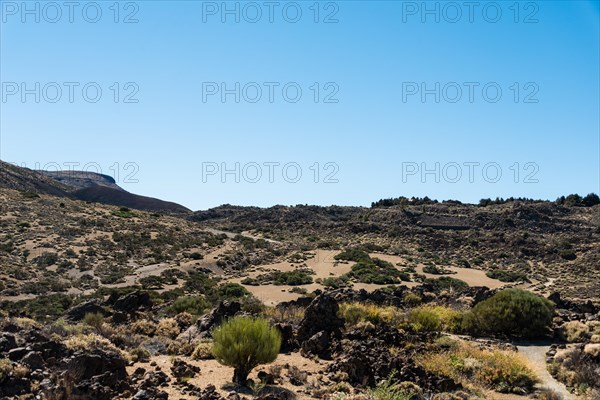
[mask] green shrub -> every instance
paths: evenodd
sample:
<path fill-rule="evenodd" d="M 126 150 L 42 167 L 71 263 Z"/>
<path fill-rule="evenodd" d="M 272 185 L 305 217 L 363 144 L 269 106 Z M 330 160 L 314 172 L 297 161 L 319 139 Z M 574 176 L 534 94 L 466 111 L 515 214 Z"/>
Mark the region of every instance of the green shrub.
<path fill-rule="evenodd" d="M 450 290 L 459 293 L 464 292 L 470 286 L 466 282 L 455 278 L 444 276 L 436 279 L 430 278 L 425 279 L 425 283 L 433 284 L 435 290 L 439 291 L 444 290 Z"/>
<path fill-rule="evenodd" d="M 253 278 L 248 278 L 242 281 L 242 283 L 251 285 L 255 282 L 258 284 L 266 284 L 271 283 L 277 285 L 284 285 L 295 286 L 309 284 L 313 282 L 311 274 L 315 274 L 312 270 L 304 269 L 299 269 L 292 271 L 275 271 L 264 274 L 258 275 L 254 281 L 249 281 Z"/>
<path fill-rule="evenodd" d="M 466 331 L 475 335 L 492 334 L 516 335 L 531 338 L 545 336 L 552 320 L 554 312 L 553 303 L 533 293 L 519 289 L 508 289 L 500 292 L 488 299 L 479 303 L 469 312 L 464 315 L 462 327 Z"/>
<path fill-rule="evenodd" d="M 241 285 L 236 283 L 226 283 L 219 286 L 217 290 L 218 295 L 220 299 L 237 299 L 251 295 L 249 291 Z"/>
<path fill-rule="evenodd" d="M 336 255 L 334 257 L 335 260 L 341 260 L 358 262 L 369 263 L 372 261 L 369 255 L 365 251 L 355 248 L 347 249 Z"/>
<path fill-rule="evenodd" d="M 133 362 L 146 362 L 150 361 L 151 356 L 150 352 L 146 349 L 142 347 L 136 347 L 129 351 L 129 354 Z"/>
<path fill-rule="evenodd" d="M 180 297 L 175 300 L 172 305 L 168 307 L 168 310 L 174 314 L 182 313 L 183 312 L 187 312 L 193 315 L 202 315 L 206 309 L 210 308 L 210 304 L 201 296 L 183 296 L 185 297 Z"/>
<path fill-rule="evenodd" d="M 404 302 L 409 306 L 413 307 L 416 306 L 422 302 L 422 297 L 414 293 L 406 293 L 403 298 Z"/>
<path fill-rule="evenodd" d="M 269 326 L 268 320 L 261 318 L 253 318 L 238 316 L 229 320 L 214 330 L 213 335 L 214 342 L 212 352 L 218 362 L 234 368 L 233 383 L 246 386 L 248 373 L 257 365 L 269 363 L 275 360 L 279 352 L 281 344 L 281 336 L 278 330 Z"/>
<path fill-rule="evenodd" d="M 321 283 L 324 287 L 336 289 L 349 286 L 348 278 L 343 276 L 344 277 L 330 277 L 323 279 Z"/>
<path fill-rule="evenodd" d="M 112 213 L 115 217 L 116 216 L 123 218 L 130 218 L 135 216 L 134 212 L 133 214 L 128 208 L 127 211 L 124 211 L 125 208 L 123 208 L 115 212 L 114 210 Z"/>
<path fill-rule="evenodd" d="M 493 269 L 486 272 L 486 276 L 490 278 L 499 280 L 503 282 L 530 282 L 526 274 L 521 272 L 516 272 L 497 269 Z"/>
<path fill-rule="evenodd" d="M 151 275 L 139 279 L 139 282 L 144 290 L 158 290 L 163 288 L 163 279 L 159 276 Z"/>
<path fill-rule="evenodd" d="M 341 278 L 353 278 L 360 282 L 378 284 L 389 284 L 398 283 L 403 280 L 408 282 L 410 278 L 408 274 L 399 270 L 392 264 L 386 261 L 377 258 L 373 258 L 368 262 L 363 261 L 359 262 L 351 267 L 351 272 L 345 275 Z"/>
<path fill-rule="evenodd" d="M 102 327 L 104 323 L 104 318 L 103 314 L 99 313 L 86 313 L 83 319 L 83 323 L 87 325 L 92 327 L 98 331 L 101 330 Z"/>
<path fill-rule="evenodd" d="M 423 268 L 423 272 L 426 273 L 436 275 L 454 274 L 457 273 L 453 271 L 443 267 L 438 266 L 433 264 L 428 264 L 430 265 L 425 265 Z"/>
<path fill-rule="evenodd" d="M 339 316 L 345 320 L 346 325 L 351 326 L 358 324 L 360 322 L 367 321 L 374 324 L 384 323 L 387 324 L 395 324 L 400 319 L 400 315 L 397 309 L 391 306 L 383 307 L 371 304 L 357 303 L 342 303 L 339 307 Z"/>

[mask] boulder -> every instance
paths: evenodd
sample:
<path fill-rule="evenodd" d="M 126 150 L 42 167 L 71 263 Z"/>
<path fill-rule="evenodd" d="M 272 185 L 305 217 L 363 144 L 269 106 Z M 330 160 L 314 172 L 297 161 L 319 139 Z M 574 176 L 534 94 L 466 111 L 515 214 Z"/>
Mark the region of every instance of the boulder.
<path fill-rule="evenodd" d="M 192 325 L 179 335 L 178 335 L 177 340 L 190 343 L 195 342 L 204 337 L 209 337 L 212 329 L 222 323 L 226 319 L 232 317 L 241 310 L 241 303 L 234 301 L 222 301 L 206 315 L 199 319 L 196 323 Z"/>
<path fill-rule="evenodd" d="M 221 301 L 213 310 L 203 317 L 198 320 L 196 324 L 200 332 L 204 332 L 209 331 L 215 326 L 217 326 L 226 319 L 231 317 L 238 313 L 241 309 L 241 303 L 234 301 Z"/>
<path fill-rule="evenodd" d="M 80 304 L 70 308 L 66 313 L 66 319 L 73 322 L 80 321 L 84 318 L 86 314 L 91 313 L 99 313 L 103 315 L 107 315 L 106 311 L 100 304 L 100 300 L 92 300 Z"/>
<path fill-rule="evenodd" d="M 328 332 L 322 331 L 317 333 L 307 340 L 302 343 L 301 355 L 305 357 L 309 357 L 312 355 L 317 356 L 321 358 L 330 358 L 329 345 L 330 347 L 330 337 Z"/>
<path fill-rule="evenodd" d="M 78 351 L 71 357 L 65 361 L 66 365 L 66 369 L 61 376 L 60 383 L 54 390 L 64 390 L 68 399 L 87 399 L 110 400 L 120 396 L 119 394 L 130 388 L 128 376 L 125 367 L 127 362 L 117 353 L 99 349 L 95 349 L 91 352 Z"/>
<path fill-rule="evenodd" d="M 181 380 L 183 378 L 191 378 L 200 372 L 200 368 L 194 365 L 187 363 L 177 357 L 173 362 L 171 368 L 171 373 L 177 380 Z"/>
<path fill-rule="evenodd" d="M 3 333 L 1 338 L 0 336 L 0 353 L 7 353 L 8 351 L 13 349 L 17 347 L 15 335 L 8 333 Z"/>
<path fill-rule="evenodd" d="M 314 335 L 322 331 L 326 332 L 335 337 L 339 337 L 341 329 L 344 325 L 344 320 L 338 316 L 339 307 L 337 301 L 330 295 L 325 293 L 316 297 L 305 310 L 305 315 L 301 322 L 298 330 L 297 339 L 301 343 L 309 339 Z"/>
<path fill-rule="evenodd" d="M 152 303 L 149 293 L 144 291 L 135 291 L 129 294 L 117 297 L 116 295 L 111 295 L 106 303 L 112 306 L 114 310 L 119 311 L 131 313 L 139 310 L 140 309 L 147 309 L 151 307 Z"/>
<path fill-rule="evenodd" d="M 28 353 L 19 361 L 33 370 L 38 369 L 42 369 L 44 365 L 44 360 L 40 352 L 32 351 Z"/>

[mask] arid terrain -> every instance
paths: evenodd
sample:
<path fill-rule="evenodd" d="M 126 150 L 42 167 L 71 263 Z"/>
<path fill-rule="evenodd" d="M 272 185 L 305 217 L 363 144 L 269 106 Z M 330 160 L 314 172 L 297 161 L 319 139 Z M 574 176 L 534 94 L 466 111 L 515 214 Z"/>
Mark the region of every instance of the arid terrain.
<path fill-rule="evenodd" d="M 557 201 L 483 200 L 479 205 L 402 198 L 377 201 L 370 207 L 277 206 L 269 208 L 223 206 L 193 213 L 182 206 L 125 192 L 107 178 L 85 175 L 43 174 L 3 164 L 0 191 L 0 399 L 295 399 L 362 399 L 385 400 L 420 399 L 600 399 L 600 207 L 595 196 L 561 198 Z M 246 385 L 232 384 L 233 368 L 222 363 L 213 346 L 213 330 L 236 315 L 264 319 L 280 333 L 281 347 L 276 360 L 253 367 Z"/>

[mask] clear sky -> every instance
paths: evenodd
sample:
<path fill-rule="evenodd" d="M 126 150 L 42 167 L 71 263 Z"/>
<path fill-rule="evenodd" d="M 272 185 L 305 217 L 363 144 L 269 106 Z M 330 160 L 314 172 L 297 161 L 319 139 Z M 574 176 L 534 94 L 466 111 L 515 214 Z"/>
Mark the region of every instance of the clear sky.
<path fill-rule="evenodd" d="M 73 161 L 93 172 L 95 165 L 129 191 L 178 202 L 192 209 L 204 209 L 225 203 L 264 206 L 277 204 L 366 205 L 382 197 L 419 196 L 475 202 L 484 197 L 517 196 L 554 199 L 562 194 L 600 192 L 600 30 L 599 1 L 466 1 L 208 2 L 198 1 L 76 2 L 26 2 L 1 0 L 1 83 L 0 159 L 34 168 L 56 169 L 55 163 L 67 170 Z"/>

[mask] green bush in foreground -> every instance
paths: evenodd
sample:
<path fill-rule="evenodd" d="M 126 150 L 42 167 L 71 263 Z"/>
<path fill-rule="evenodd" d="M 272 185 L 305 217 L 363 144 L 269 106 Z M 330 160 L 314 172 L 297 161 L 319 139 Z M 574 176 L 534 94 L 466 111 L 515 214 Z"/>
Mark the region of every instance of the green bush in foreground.
<path fill-rule="evenodd" d="M 554 312 L 553 303 L 533 293 L 519 289 L 507 289 L 478 304 L 469 312 L 464 315 L 462 327 L 465 331 L 475 335 L 495 334 L 514 335 L 529 338 L 541 337 L 545 335 L 551 323 Z"/>
<path fill-rule="evenodd" d="M 279 352 L 281 344 L 281 334 L 274 328 L 270 327 L 267 319 L 238 316 L 229 320 L 217 328 L 213 333 L 214 344 L 212 350 L 216 360 L 220 363 L 234 368 L 233 383 L 240 385 L 246 385 L 249 372 L 258 365 L 269 363 L 275 360 Z"/>

